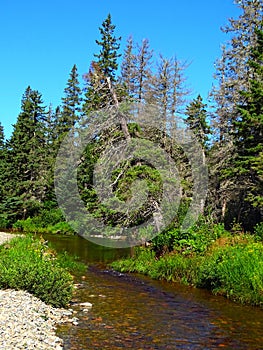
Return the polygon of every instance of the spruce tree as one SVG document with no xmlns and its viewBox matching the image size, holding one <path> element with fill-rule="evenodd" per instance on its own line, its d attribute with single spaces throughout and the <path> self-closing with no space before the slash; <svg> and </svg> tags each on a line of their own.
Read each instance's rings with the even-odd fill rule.
<svg viewBox="0 0 263 350">
<path fill-rule="evenodd" d="M 153 52 L 150 48 L 149 39 L 143 39 L 141 45 L 137 45 L 137 53 L 135 57 L 135 62 L 136 62 L 134 75 L 136 76 L 135 85 L 135 98 L 138 103 L 145 102 L 148 94 L 149 97 L 150 88 L 152 73 L 151 69 L 152 67 L 152 62 Z"/>
<path fill-rule="evenodd" d="M 0 122 L 0 227 L 2 228 L 6 228 L 7 226 L 6 214 L 4 212 L 4 204 L 6 200 L 6 188 L 8 179 L 7 172 L 7 151 L 5 146 L 5 142 L 4 129 Z"/>
<path fill-rule="evenodd" d="M 79 122 L 80 118 L 81 104 L 82 100 L 81 95 L 81 90 L 78 78 L 77 66 L 74 65 L 70 73 L 66 88 L 64 90 L 64 96 L 62 99 L 62 107 L 61 116 L 58 122 L 58 133 L 61 134 L 67 132 Z"/>
<path fill-rule="evenodd" d="M 240 91 L 247 91 L 250 85 L 252 67 L 247 63 L 250 57 L 251 49 L 255 46 L 257 39 L 256 40 L 255 28 L 259 27 L 262 20 L 263 8 L 261 0 L 235 0 L 236 5 L 240 8 L 241 12 L 239 18 L 229 20 L 229 24 L 222 30 L 230 36 L 230 40 L 223 46 L 222 55 L 216 66 L 216 76 L 218 84 L 212 93 L 215 103 L 215 109 L 212 122 L 214 143 L 210 155 L 210 160 L 211 180 L 213 184 L 211 191 L 212 195 L 210 202 L 213 212 L 217 212 L 217 219 L 222 220 L 230 226 L 235 216 L 237 219 L 241 216 L 242 208 L 243 196 L 239 190 L 239 186 L 234 177 L 230 175 L 229 169 L 233 166 L 233 161 L 238 153 L 237 146 L 233 139 L 233 134 L 236 127 L 235 122 L 239 119 L 238 106 L 244 103 L 244 95 L 240 94 Z M 235 203 L 231 209 L 229 207 L 230 203 Z"/>
<path fill-rule="evenodd" d="M 239 92 L 248 88 L 250 80 L 251 68 L 248 64 L 251 50 L 256 45 L 256 40 L 255 29 L 259 27 L 263 17 L 263 5 L 261 0 L 234 0 L 241 11 L 240 16 L 236 19 L 230 19 L 229 24 L 222 28 L 223 32 L 230 35 L 230 40 L 223 47 L 221 58 L 217 61 L 216 68 L 216 77 L 218 81 L 218 87 L 214 89 L 213 96 L 218 107 L 214 119 L 215 130 L 219 139 L 228 139 L 228 133 L 232 132 L 236 114 L 236 106 L 243 101 L 243 97 Z"/>
<path fill-rule="evenodd" d="M 245 102 L 238 106 L 238 111 L 237 122 L 235 123 L 234 142 L 237 152 L 236 159 L 234 163 L 234 170 L 239 182 L 240 188 L 243 188 L 245 200 L 250 202 L 252 206 L 260 208 L 261 214 L 263 220 L 263 181 L 262 177 L 263 165 L 262 161 L 263 143 L 263 31 L 259 29 L 255 31 L 257 36 L 257 45 L 252 50 L 251 57 L 249 65 L 253 73 L 253 77 L 247 90 L 240 92 Z M 255 211 L 252 211 L 254 216 Z"/>
<path fill-rule="evenodd" d="M 207 105 L 203 103 L 203 100 L 200 94 L 199 94 L 196 99 L 195 99 L 187 106 L 186 111 L 187 118 L 185 120 L 189 127 L 193 132 L 196 136 L 198 141 L 201 145 L 204 150 L 208 150 L 208 145 L 207 143 L 209 139 L 210 127 L 208 124 L 207 119 Z"/>
<path fill-rule="evenodd" d="M 96 40 L 96 42 L 100 48 L 99 54 L 93 54 L 96 60 L 92 61 L 89 71 L 84 77 L 86 82 L 85 93 L 85 97 L 83 106 L 83 110 L 86 116 L 92 111 L 107 107 L 116 104 L 116 98 L 119 99 L 118 92 L 119 88 L 116 82 L 116 74 L 118 67 L 118 58 L 122 55 L 119 53 L 121 37 L 115 37 L 115 30 L 116 26 L 112 24 L 111 16 L 110 13 L 103 22 L 101 27 L 99 29 L 101 36 L 101 40 Z"/>
<path fill-rule="evenodd" d="M 133 38 L 130 36 L 127 41 L 126 47 L 124 51 L 122 60 L 121 69 L 121 77 L 120 79 L 122 84 L 123 84 L 128 95 L 131 99 L 134 99 L 135 93 L 135 88 L 136 74 L 135 70 L 136 64 L 136 58 L 134 52 L 134 45 Z"/>
<path fill-rule="evenodd" d="M 111 81 L 114 81 L 115 79 L 116 72 L 118 68 L 118 58 L 122 55 L 118 53 L 120 47 L 120 43 L 121 37 L 116 38 L 115 34 L 115 30 L 116 26 L 112 23 L 111 16 L 109 13 L 107 17 L 102 24 L 102 27 L 99 28 L 101 36 L 101 40 L 96 40 L 96 43 L 100 46 L 100 50 L 99 54 L 93 55 L 98 59 L 96 60 L 102 72 L 105 77 L 109 77 Z"/>
<path fill-rule="evenodd" d="M 35 213 L 41 205 L 46 193 L 47 172 L 46 151 L 46 144 L 44 123 L 46 116 L 45 109 L 43 106 L 42 96 L 39 92 L 28 87 L 25 92 L 22 99 L 21 112 L 14 127 L 14 131 L 8 144 L 9 154 L 11 161 L 9 169 L 10 181 L 8 190 L 9 192 L 9 200 L 13 200 L 17 205 L 16 210 L 13 214 L 18 218 L 24 218 Z"/>
</svg>

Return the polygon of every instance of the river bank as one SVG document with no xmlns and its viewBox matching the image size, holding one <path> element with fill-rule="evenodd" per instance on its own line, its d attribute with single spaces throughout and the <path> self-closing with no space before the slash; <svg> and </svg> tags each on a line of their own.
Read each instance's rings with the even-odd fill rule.
<svg viewBox="0 0 263 350">
<path fill-rule="evenodd" d="M 0 290 L 0 349 L 19 349 L 23 350 L 27 349 L 48 350 L 52 349 L 57 350 L 63 350 L 63 340 L 55 335 L 56 325 L 57 325 L 63 322 L 69 322 L 72 315 L 72 310 L 60 309 L 54 308 L 46 304 L 37 298 L 24 291 L 6 290 Z"/>
<path fill-rule="evenodd" d="M 203 251 L 185 250 L 174 250 L 158 256 L 152 247 L 144 248 L 140 247 L 136 248 L 133 257 L 113 262 L 111 266 L 116 270 L 122 272 L 134 272 L 143 274 L 155 279 L 177 282 L 190 286 L 210 290 L 213 294 L 223 296 L 238 303 L 256 306 L 263 308 L 263 246 L 262 241 L 257 241 L 252 235 L 240 234 L 232 236 L 228 234 L 208 243 Z"/>
<path fill-rule="evenodd" d="M 56 326 L 61 323 L 68 322 L 76 322 L 76 318 L 73 318 L 73 309 L 55 308 L 46 304 L 38 298 L 25 291 L 9 289 L 4 289 L 0 291 L 0 349 L 23 349 L 48 350 L 52 349 L 59 350 L 63 349 L 63 340 L 56 336 Z M 17 235 L 0 232 L 0 246 L 17 237 Z"/>
</svg>

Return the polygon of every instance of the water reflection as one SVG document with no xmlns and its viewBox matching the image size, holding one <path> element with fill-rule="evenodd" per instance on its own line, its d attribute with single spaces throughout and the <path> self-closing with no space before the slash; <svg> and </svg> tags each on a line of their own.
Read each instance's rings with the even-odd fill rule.
<svg viewBox="0 0 263 350">
<path fill-rule="evenodd" d="M 263 313 L 260 309 L 240 306 L 220 297 L 213 296 L 209 292 L 160 281 L 153 281 L 146 277 L 133 275 L 121 274 L 105 269 L 104 263 L 117 257 L 129 254 L 129 250 L 115 250 L 96 246 L 77 237 L 65 237 L 61 240 L 56 238 L 54 244 L 61 249 L 65 249 L 73 254 L 78 255 L 90 265 L 84 279 L 80 280 L 80 286 L 75 296 L 75 303 L 88 301 L 94 305 L 89 312 L 83 312 L 83 307 L 73 305 L 79 319 L 79 326 L 70 326 L 64 325 L 59 328 L 59 335 L 63 337 L 65 342 L 65 349 L 191 349 L 263 349 L 262 340 Z"/>
</svg>

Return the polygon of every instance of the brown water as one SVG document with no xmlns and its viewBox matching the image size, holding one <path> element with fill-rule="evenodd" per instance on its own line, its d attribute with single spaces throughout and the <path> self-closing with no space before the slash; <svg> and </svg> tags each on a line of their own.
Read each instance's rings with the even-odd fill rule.
<svg viewBox="0 0 263 350">
<path fill-rule="evenodd" d="M 263 349 L 263 338 L 262 334 L 263 320 L 263 311 L 257 308 L 243 306 L 230 302 L 224 298 L 212 296 L 209 292 L 160 281 L 153 281 L 143 276 L 122 274 L 113 271 L 106 268 L 106 262 L 129 254 L 129 250 L 116 250 L 94 245 L 78 237 L 49 237 L 48 238 L 58 250 L 64 249 L 77 256 L 90 265 L 87 272 L 79 281 L 80 285 L 76 293 L 72 307 L 76 312 L 79 322 L 77 326 L 64 325 L 59 327 L 58 334 L 64 339 L 65 345 L 64 349 L 143 349 L 258 349 Z M 77 306 L 81 302 L 90 302 L 94 306 L 88 311 L 83 311 L 83 307 Z"/>
</svg>

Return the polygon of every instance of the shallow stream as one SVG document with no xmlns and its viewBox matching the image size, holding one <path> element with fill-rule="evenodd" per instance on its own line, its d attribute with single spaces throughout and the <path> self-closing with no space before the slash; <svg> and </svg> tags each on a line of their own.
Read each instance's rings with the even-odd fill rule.
<svg viewBox="0 0 263 350">
<path fill-rule="evenodd" d="M 155 281 L 143 276 L 117 273 L 107 268 L 107 263 L 117 258 L 130 255 L 129 249 L 112 249 L 93 244 L 77 236 L 72 237 L 60 236 L 46 236 L 57 250 L 66 250 L 71 254 L 79 256 L 83 262 L 89 265 L 86 274 L 79 279 L 79 285 L 72 306 L 79 320 L 78 325 L 63 325 L 58 328 L 58 335 L 64 339 L 65 349 L 88 350 L 97 349 L 172 349 L 237 349 L 258 350 L 263 349 L 263 313 L 262 309 L 238 305 L 218 296 L 213 296 L 210 292 L 161 281 Z M 92 308 L 86 311 L 84 306 L 76 305 L 83 302 L 92 303 Z"/>
</svg>

